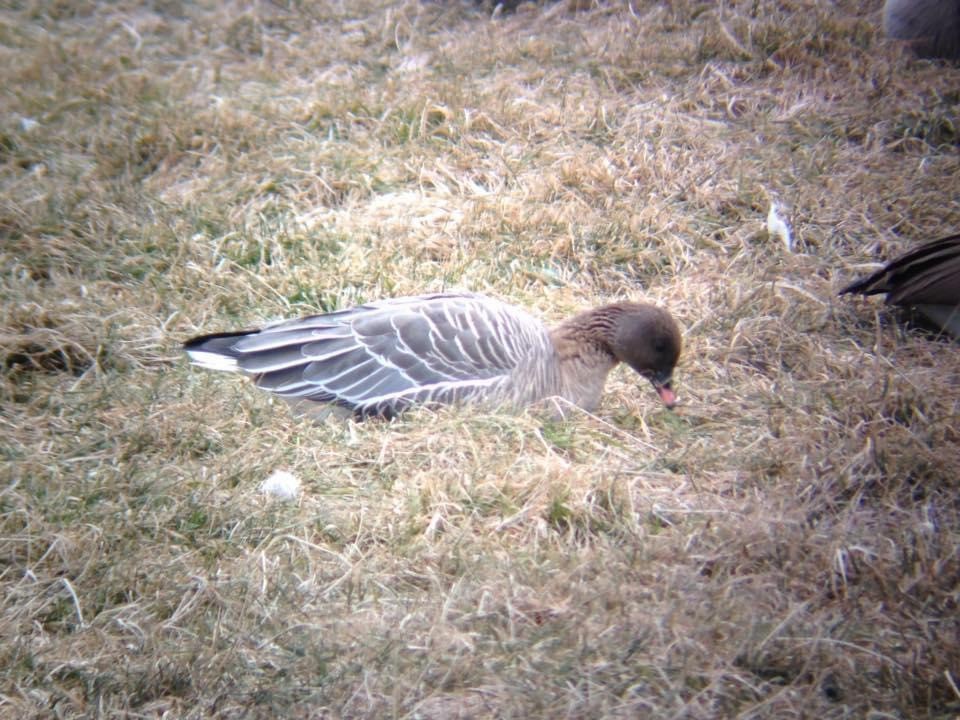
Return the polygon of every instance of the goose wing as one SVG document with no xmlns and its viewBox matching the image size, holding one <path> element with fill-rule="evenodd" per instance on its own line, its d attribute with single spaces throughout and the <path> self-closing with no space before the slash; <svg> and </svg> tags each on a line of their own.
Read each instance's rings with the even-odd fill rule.
<svg viewBox="0 0 960 720">
<path fill-rule="evenodd" d="M 914 308 L 937 326 L 956 338 L 960 339 L 960 234 L 939 239 L 919 246 L 892 261 L 875 273 L 844 288 L 841 293 L 858 293 L 866 295 L 886 293 L 886 303 Z"/>
<path fill-rule="evenodd" d="M 483 398 L 502 400 L 518 368 L 528 366 L 538 354 L 548 352 L 549 340 L 545 326 L 523 311 L 487 297 L 469 294 L 440 294 L 382 301 L 346 310 L 275 324 L 249 334 L 209 336 L 187 344 L 187 350 L 196 362 L 220 369 L 236 369 L 253 376 L 258 386 L 289 399 L 304 399 L 347 407 L 360 417 L 393 416 L 412 404 L 456 402 Z M 204 354 L 220 358 L 212 363 Z"/>
<path fill-rule="evenodd" d="M 953 235 L 920 246 L 895 259 L 875 273 L 844 288 L 840 294 L 855 293 L 867 295 L 887 293 L 886 303 L 900 305 L 931 304 L 955 306 L 960 302 L 960 235 Z"/>
</svg>

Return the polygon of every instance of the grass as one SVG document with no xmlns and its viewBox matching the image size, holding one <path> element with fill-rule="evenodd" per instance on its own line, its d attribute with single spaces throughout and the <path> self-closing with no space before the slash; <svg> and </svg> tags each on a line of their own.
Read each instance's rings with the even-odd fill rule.
<svg viewBox="0 0 960 720">
<path fill-rule="evenodd" d="M 199 3 L 19 3 L 1 9 L 0 263 L 0 717 L 360 717 L 955 718 L 960 711 L 960 504 L 960 356 L 951 344 L 904 326 L 876 300 L 836 298 L 838 287 L 900 250 L 960 227 L 957 66 L 918 60 L 880 35 L 877 7 L 809 0 L 743 3 L 560 3 L 499 13 L 457 2 Z M 242 380 L 188 368 L 179 347 L 187 337 L 374 299 L 454 287 L 497 294 L 552 321 L 612 298 L 644 297 L 670 307 L 686 330 L 677 386 L 683 404 L 671 414 L 625 370 L 613 375 L 599 413 L 556 420 L 453 409 L 414 412 L 393 423 L 303 423 Z M 265 498 L 258 485 L 278 468 L 298 475 L 304 490 L 294 503 Z M 797 242 L 792 253 L 765 233 L 770 202 L 783 203 Z"/>
</svg>

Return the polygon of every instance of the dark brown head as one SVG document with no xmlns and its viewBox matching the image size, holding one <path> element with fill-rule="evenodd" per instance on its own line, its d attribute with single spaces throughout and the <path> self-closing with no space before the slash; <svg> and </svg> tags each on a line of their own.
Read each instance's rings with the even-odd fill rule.
<svg viewBox="0 0 960 720">
<path fill-rule="evenodd" d="M 625 363 L 651 382 L 666 406 L 671 409 L 676 403 L 676 396 L 671 387 L 672 374 L 681 352 L 682 342 L 679 328 L 670 314 L 664 309 L 651 305 L 636 303 L 622 303 L 610 307 L 618 310 L 610 341 L 611 349 L 617 360 Z"/>
</svg>

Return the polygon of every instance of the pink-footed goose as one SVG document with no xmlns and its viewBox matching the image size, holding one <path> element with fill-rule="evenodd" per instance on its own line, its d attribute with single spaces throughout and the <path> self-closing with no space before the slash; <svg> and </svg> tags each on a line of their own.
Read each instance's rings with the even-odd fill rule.
<svg viewBox="0 0 960 720">
<path fill-rule="evenodd" d="M 839 294 L 854 293 L 868 295 L 886 293 L 886 303 L 918 311 L 932 323 L 954 337 L 960 340 L 960 233 L 920 245 L 891 261 L 873 274 L 846 286 Z"/>
<path fill-rule="evenodd" d="M 651 382 L 665 405 L 672 408 L 677 400 L 670 383 L 681 348 L 680 329 L 667 311 L 649 304 L 619 302 L 583 312 L 550 329 L 523 310 L 480 294 L 446 293 L 384 300 L 344 310 L 268 325 L 260 329 L 207 335 L 189 340 L 184 347 L 193 363 L 211 369 L 249 374 L 258 386 L 283 397 L 303 410 L 304 402 L 339 407 L 359 419 L 375 417 L 390 418 L 412 406 L 469 403 L 518 408 L 556 396 L 590 411 L 597 407 L 608 373 L 622 361 Z"/>
</svg>

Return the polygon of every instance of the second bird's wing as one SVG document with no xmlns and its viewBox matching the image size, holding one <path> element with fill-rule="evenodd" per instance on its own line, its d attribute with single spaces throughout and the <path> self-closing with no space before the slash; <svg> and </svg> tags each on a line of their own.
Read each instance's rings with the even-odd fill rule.
<svg viewBox="0 0 960 720">
<path fill-rule="evenodd" d="M 844 288 L 839 294 L 856 293 L 867 295 L 887 293 L 887 303 L 901 305 L 935 304 L 956 305 L 960 300 L 960 235 L 954 235 L 921 245 L 896 258 L 875 273 Z"/>
</svg>

